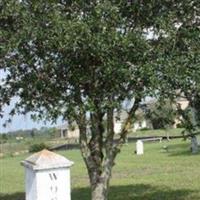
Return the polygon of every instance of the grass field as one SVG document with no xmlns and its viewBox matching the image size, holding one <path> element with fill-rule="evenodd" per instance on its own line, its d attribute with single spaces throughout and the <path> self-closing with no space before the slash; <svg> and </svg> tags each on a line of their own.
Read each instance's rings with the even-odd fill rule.
<svg viewBox="0 0 200 200">
<path fill-rule="evenodd" d="M 111 185 L 109 196 L 109 200 L 192 200 L 200 200 L 200 154 L 195 155 L 191 155 L 189 151 L 189 142 L 180 140 L 175 140 L 175 141 L 156 143 L 145 143 L 145 154 L 142 156 L 137 156 L 133 153 L 136 145 L 132 143 L 124 146 L 121 153 L 116 160 L 116 165 L 113 170 Z M 24 200 L 24 173 L 23 168 L 19 162 L 29 155 L 22 155 L 24 156 L 11 157 L 7 157 L 0 159 L 0 200 Z M 72 200 L 90 200 L 90 193 L 86 169 L 78 150 L 72 150 L 58 153 L 65 155 L 69 159 L 75 162 L 75 164 L 72 168 L 71 174 L 72 180 Z M 168 153 L 162 148 L 164 145 L 168 145 Z"/>
<path fill-rule="evenodd" d="M 173 128 L 171 129 L 166 129 L 150 130 L 139 130 L 135 132 L 130 133 L 128 136 L 131 137 L 137 137 L 152 136 L 178 136 L 176 135 L 180 136 L 182 131 L 184 130 L 180 128 Z"/>
<path fill-rule="evenodd" d="M 74 143 L 75 139 L 63 139 L 58 137 L 54 138 L 52 138 L 47 135 L 42 135 L 42 134 L 33 138 L 29 137 L 25 137 L 23 140 L 19 141 L 16 140 L 14 136 L 13 138 L 8 140 L 6 143 L 0 144 L 0 153 L 2 153 L 6 156 L 13 155 L 17 152 L 19 153 L 24 151 L 28 151 L 31 145 L 35 144 L 39 144 L 44 143 L 48 146 L 51 147 L 60 144 L 70 143 Z"/>
<path fill-rule="evenodd" d="M 41 134 L 34 137 L 35 138 L 28 137 L 24 137 L 24 139 L 20 141 L 18 141 L 13 137 L 8 139 L 7 143 L 4 143 L 0 144 L 0 155 L 2 152 L 5 156 L 14 155 L 17 153 L 23 152 L 28 150 L 31 145 L 35 144 L 44 143 L 48 146 L 51 147 L 59 144 L 72 143 L 73 143 L 78 140 L 70 139 L 64 139 L 57 137 L 53 138 L 48 135 Z M 155 136 L 167 136 L 181 135 L 181 133 L 182 129 L 172 129 L 166 130 L 160 129 L 162 130 L 144 130 L 130 133 L 129 136 L 130 137 L 136 137 Z"/>
</svg>

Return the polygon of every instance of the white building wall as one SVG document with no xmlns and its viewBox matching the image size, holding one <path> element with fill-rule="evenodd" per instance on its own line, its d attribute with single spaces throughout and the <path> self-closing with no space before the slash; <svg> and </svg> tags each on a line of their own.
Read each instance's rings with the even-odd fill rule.
<svg viewBox="0 0 200 200">
<path fill-rule="evenodd" d="M 145 128 L 147 128 L 148 124 L 147 126 L 147 122 L 148 121 L 144 120 L 140 122 L 138 121 L 133 124 L 133 131 Z M 120 132 L 122 128 L 123 123 L 119 121 L 117 122 L 115 122 L 114 125 L 114 130 L 116 134 L 120 133 Z"/>
<path fill-rule="evenodd" d="M 49 151 L 45 149 L 41 151 L 32 155 L 20 163 L 25 167 L 26 178 L 25 176 L 26 192 L 26 200 L 71 200 L 70 176 L 70 168 L 74 163 L 64 157 L 53 152 Z"/>
<path fill-rule="evenodd" d="M 37 198 L 36 183 L 36 174 L 31 169 L 27 168 L 25 168 L 25 178 L 26 186 L 25 184 L 26 192 L 26 200 L 36 200 Z"/>
<path fill-rule="evenodd" d="M 140 129 L 147 128 L 147 121 L 146 120 L 142 120 L 144 121 L 136 122 L 134 124 L 134 130 L 139 130 Z"/>
<path fill-rule="evenodd" d="M 77 128 L 73 130 L 69 130 L 68 129 L 67 138 L 79 138 L 80 132 L 78 128 Z"/>
<path fill-rule="evenodd" d="M 37 193 L 38 197 L 37 200 L 71 200 L 71 196 L 70 181 L 70 170 L 68 169 L 49 169 L 51 170 L 39 171 L 36 173 L 37 185 Z"/>
<path fill-rule="evenodd" d="M 116 134 L 120 133 L 122 127 L 122 123 L 119 121 L 117 122 L 115 122 L 114 125 L 114 131 Z"/>
</svg>

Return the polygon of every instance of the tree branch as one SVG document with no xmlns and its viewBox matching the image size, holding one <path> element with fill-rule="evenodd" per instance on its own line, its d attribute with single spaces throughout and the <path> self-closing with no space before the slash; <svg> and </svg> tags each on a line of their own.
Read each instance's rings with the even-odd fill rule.
<svg viewBox="0 0 200 200">
<path fill-rule="evenodd" d="M 105 144 L 106 150 L 107 155 L 112 148 L 114 135 L 115 134 L 114 131 L 114 120 L 113 122 L 114 116 L 114 109 L 112 108 L 108 108 L 107 113 L 107 132 Z"/>
<path fill-rule="evenodd" d="M 120 138 L 117 141 L 115 145 L 115 149 L 118 150 L 119 150 L 119 147 L 124 143 L 124 139 L 125 140 L 131 125 L 132 119 L 135 114 L 135 113 L 139 106 L 139 104 L 141 100 L 141 99 L 139 96 L 137 99 L 136 97 L 134 104 L 128 114 L 128 116 L 126 120 L 125 121 L 124 125 L 120 134 Z"/>
</svg>

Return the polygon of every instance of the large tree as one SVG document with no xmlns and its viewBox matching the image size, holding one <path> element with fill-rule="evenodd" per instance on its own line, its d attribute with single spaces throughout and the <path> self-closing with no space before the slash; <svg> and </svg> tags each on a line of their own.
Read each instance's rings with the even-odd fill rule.
<svg viewBox="0 0 200 200">
<path fill-rule="evenodd" d="M 196 153 L 198 146 L 196 135 L 199 130 L 200 124 L 199 118 L 200 114 L 200 63 L 200 4 L 196 1 L 187 1 L 185 5 L 184 16 L 181 17 L 181 22 L 177 23 L 178 28 L 171 38 L 167 48 L 172 52 L 166 51 L 168 52 L 165 56 L 164 63 L 165 61 L 165 68 L 167 71 L 170 67 L 172 72 L 168 74 L 166 78 L 169 84 L 169 88 L 172 90 L 176 90 L 176 96 L 185 99 L 189 100 L 189 107 L 185 111 L 181 111 L 181 107 L 182 106 L 178 105 L 180 113 L 182 116 L 183 124 L 185 129 L 183 133 L 188 137 L 191 137 L 192 145 L 194 148 Z"/>
<path fill-rule="evenodd" d="M 154 1 L 140 0 L 115 0 L 111 1 L 95 0 L 91 1 L 85 0 L 45 0 L 34 1 L 30 0 L 1 0 L 0 5 L 0 67 L 6 71 L 7 76 L 2 82 L 0 88 L 0 111 L 5 104 L 9 104 L 13 96 L 19 99 L 9 114 L 33 112 L 39 116 L 54 120 L 61 116 L 65 119 L 76 122 L 80 130 L 80 149 L 88 171 L 91 187 L 93 200 L 103 200 L 107 199 L 108 188 L 115 157 L 119 153 L 128 132 L 131 122 L 140 103 L 144 97 L 156 95 L 170 98 L 172 93 L 170 86 L 171 77 L 174 77 L 174 67 L 178 61 L 175 50 L 178 45 L 179 33 L 182 27 L 187 33 L 186 25 L 190 22 L 195 22 L 199 7 L 198 0 L 158 0 Z M 122 109 L 124 101 L 129 101 L 133 103 L 128 112 L 128 116 L 125 120 L 117 141 L 114 142 L 114 113 Z M 88 134 L 88 123 L 90 127 L 90 134 Z"/>
</svg>

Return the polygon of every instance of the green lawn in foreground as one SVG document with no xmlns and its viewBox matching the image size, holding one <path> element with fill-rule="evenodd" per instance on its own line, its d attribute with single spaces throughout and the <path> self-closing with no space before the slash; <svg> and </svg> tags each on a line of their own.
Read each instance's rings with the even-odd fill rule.
<svg viewBox="0 0 200 200">
<path fill-rule="evenodd" d="M 200 154 L 196 155 L 191 155 L 189 151 L 189 143 L 181 140 L 177 140 L 175 141 L 156 143 L 145 143 L 145 154 L 142 156 L 137 156 L 133 153 L 135 148 L 135 144 L 131 143 L 124 147 L 121 153 L 117 158 L 113 173 L 109 198 L 109 200 L 192 200 L 200 200 Z M 0 160 L 0 200 L 24 200 L 24 174 L 23 167 L 18 163 L 29 155 L 24 156 L 14 157 L 7 157 Z M 87 174 L 82 159 L 78 150 L 73 150 L 71 151 L 59 152 L 75 162 L 75 164 L 72 168 L 71 176 L 72 178 L 72 200 L 88 200 L 90 199 Z M 169 150 L 167 153 L 162 147 L 167 144 Z"/>
</svg>

